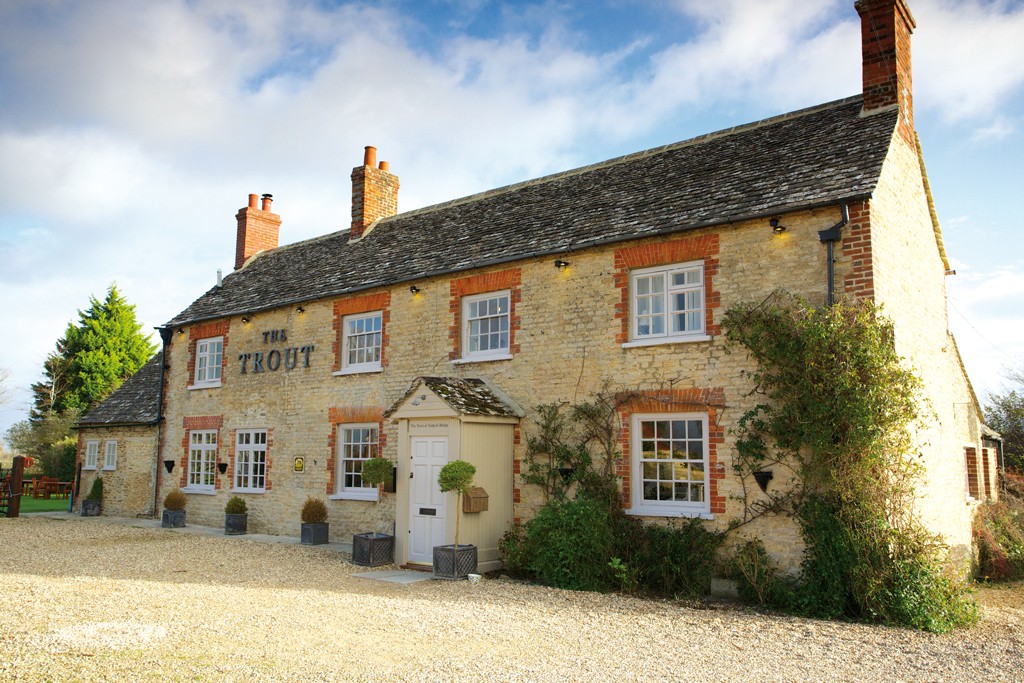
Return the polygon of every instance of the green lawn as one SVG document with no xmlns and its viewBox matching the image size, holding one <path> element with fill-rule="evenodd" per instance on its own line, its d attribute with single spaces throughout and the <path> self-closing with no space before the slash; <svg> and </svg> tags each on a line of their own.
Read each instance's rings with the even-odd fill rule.
<svg viewBox="0 0 1024 683">
<path fill-rule="evenodd" d="M 64 498 L 53 498 L 49 499 L 39 498 L 34 498 L 30 496 L 22 496 L 21 501 L 20 512 L 23 513 L 53 511 L 67 511 L 68 507 L 68 499 Z"/>
</svg>

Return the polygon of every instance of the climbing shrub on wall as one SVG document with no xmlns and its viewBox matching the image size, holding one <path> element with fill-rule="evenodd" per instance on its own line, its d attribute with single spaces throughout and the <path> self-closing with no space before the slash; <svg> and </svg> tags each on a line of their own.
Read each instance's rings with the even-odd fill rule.
<svg viewBox="0 0 1024 683">
<path fill-rule="evenodd" d="M 722 326 L 729 342 L 745 349 L 758 364 L 750 377 L 764 401 L 739 418 L 734 469 L 743 480 L 766 466 L 792 473 L 792 484 L 763 503 L 746 506 L 744 523 L 769 512 L 793 515 L 800 525 L 806 546 L 802 577 L 794 598 L 804 612 L 827 617 L 844 616 L 943 632 L 976 619 L 976 608 L 960 583 L 943 572 L 944 545 L 921 524 L 914 507 L 914 488 L 923 471 L 913 444 L 913 430 L 921 415 L 920 382 L 895 353 L 892 326 L 871 303 L 841 304 L 817 310 L 788 295 L 774 295 L 759 304 L 741 304 L 726 312 Z"/>
</svg>

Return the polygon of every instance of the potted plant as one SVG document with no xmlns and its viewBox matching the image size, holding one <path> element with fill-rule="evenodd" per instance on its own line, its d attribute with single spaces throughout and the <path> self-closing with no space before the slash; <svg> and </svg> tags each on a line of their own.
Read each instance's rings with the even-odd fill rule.
<svg viewBox="0 0 1024 683">
<path fill-rule="evenodd" d="M 185 526 L 185 508 L 187 501 L 186 495 L 179 489 L 175 488 L 168 493 L 165 498 L 161 526 L 165 528 L 177 528 Z"/>
<path fill-rule="evenodd" d="M 477 548 L 474 544 L 460 545 L 459 538 L 462 498 L 471 487 L 476 470 L 475 466 L 463 460 L 455 460 L 446 464 L 439 472 L 438 481 L 441 492 L 453 491 L 457 493 L 455 544 L 433 547 L 433 577 L 456 580 L 463 578 L 477 570 Z"/>
<path fill-rule="evenodd" d="M 306 499 L 301 512 L 300 543 L 309 545 L 324 544 L 328 542 L 329 528 L 327 521 L 328 512 L 325 502 L 319 498 L 311 496 Z"/>
<path fill-rule="evenodd" d="M 377 487 L 378 495 L 376 506 L 377 517 L 376 526 L 378 530 L 353 535 L 352 563 L 362 566 L 373 567 L 392 563 L 394 555 L 394 535 L 377 531 L 381 528 L 381 510 L 380 501 L 384 496 L 384 485 L 391 482 L 393 477 L 393 463 L 385 458 L 378 457 L 366 460 L 362 464 L 361 473 L 363 481 Z"/>
<path fill-rule="evenodd" d="M 103 481 L 102 477 L 97 476 L 93 481 L 90 492 L 82 502 L 81 516 L 99 516 L 101 512 L 101 504 L 103 492 Z"/>
<path fill-rule="evenodd" d="M 227 502 L 225 508 L 225 534 L 234 535 L 246 534 L 247 530 L 247 505 L 244 499 L 238 496 L 232 496 Z"/>
</svg>

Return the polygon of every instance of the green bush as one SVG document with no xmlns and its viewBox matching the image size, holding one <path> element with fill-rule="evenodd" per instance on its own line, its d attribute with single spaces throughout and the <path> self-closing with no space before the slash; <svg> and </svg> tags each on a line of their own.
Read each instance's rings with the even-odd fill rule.
<svg viewBox="0 0 1024 683">
<path fill-rule="evenodd" d="M 987 503 L 981 507 L 974 521 L 974 537 L 978 550 L 978 575 L 982 580 L 997 581 L 1024 580 L 1024 478 L 1008 470 L 1004 475 L 1005 490 L 1000 501 Z"/>
<path fill-rule="evenodd" d="M 608 563 L 613 555 L 614 535 L 608 508 L 604 503 L 582 498 L 574 501 L 550 501 L 527 526 L 527 546 L 531 552 L 529 570 L 539 581 L 549 586 L 577 590 L 607 591 L 611 588 L 613 579 Z"/>
<path fill-rule="evenodd" d="M 723 538 L 722 534 L 707 530 L 700 519 L 689 519 L 666 525 L 642 523 L 637 519 L 621 515 L 617 525 L 616 542 L 616 556 L 622 557 L 636 575 L 638 589 L 649 594 L 674 597 L 696 597 L 708 594 L 715 565 L 715 554 Z"/>
<path fill-rule="evenodd" d="M 781 585 L 777 573 L 777 568 L 760 539 L 753 539 L 737 547 L 729 561 L 730 574 L 737 579 L 740 597 L 746 601 L 764 605 L 779 606 L 783 600 L 780 594 Z"/>
<path fill-rule="evenodd" d="M 301 519 L 302 523 L 323 523 L 327 520 L 328 511 L 325 503 L 321 498 L 310 496 L 306 500 L 301 511 Z"/>
<path fill-rule="evenodd" d="M 172 490 L 165 496 L 164 503 L 164 508 L 168 510 L 184 510 L 187 503 L 187 496 L 178 488 Z"/>
<path fill-rule="evenodd" d="M 93 481 L 89 494 L 86 497 L 87 500 L 96 501 L 101 501 L 103 496 L 103 478 L 98 476 Z"/>
<path fill-rule="evenodd" d="M 225 508 L 225 514 L 243 514 L 247 513 L 247 504 L 245 500 L 238 496 L 232 496 L 227 502 Z"/>
<path fill-rule="evenodd" d="M 532 547 L 529 542 L 526 527 L 520 523 L 513 523 L 499 541 L 498 549 L 502 559 L 504 569 L 511 577 L 525 579 L 534 578 L 530 571 L 534 553 Z"/>
</svg>

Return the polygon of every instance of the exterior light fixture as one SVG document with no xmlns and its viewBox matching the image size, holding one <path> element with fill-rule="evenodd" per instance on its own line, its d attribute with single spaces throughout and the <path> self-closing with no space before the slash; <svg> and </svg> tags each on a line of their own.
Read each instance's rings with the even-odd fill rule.
<svg viewBox="0 0 1024 683">
<path fill-rule="evenodd" d="M 186 328 L 182 327 L 178 329 L 177 332 L 179 335 L 183 335 L 185 333 L 185 329 Z"/>
<path fill-rule="evenodd" d="M 241 317 L 241 322 L 244 324 L 248 324 L 251 320 L 250 316 L 246 315 L 245 315 Z"/>
<path fill-rule="evenodd" d="M 409 289 L 410 293 L 414 295 L 418 294 L 421 290 L 415 285 L 410 285 Z"/>
<path fill-rule="evenodd" d="M 226 473 L 227 467 L 227 463 L 225 462 L 220 462 L 216 464 L 219 471 L 222 475 Z"/>
<path fill-rule="evenodd" d="M 296 309 L 297 313 L 301 314 L 305 312 L 305 310 L 303 306 L 302 305 L 298 305 Z"/>
<path fill-rule="evenodd" d="M 170 459 L 162 461 L 168 474 L 172 473 L 175 465 L 175 461 Z"/>
<path fill-rule="evenodd" d="M 786 227 L 780 224 L 779 218 L 771 218 L 770 221 L 770 225 L 775 235 L 780 235 L 786 231 Z"/>
<path fill-rule="evenodd" d="M 566 269 L 570 264 L 569 262 L 561 259 L 557 259 L 554 261 L 554 265 L 557 269 L 562 270 Z"/>
<path fill-rule="evenodd" d="M 768 484 L 773 478 L 773 473 L 769 470 L 761 470 L 753 472 L 754 478 L 761 490 L 766 493 L 766 491 Z"/>
</svg>

